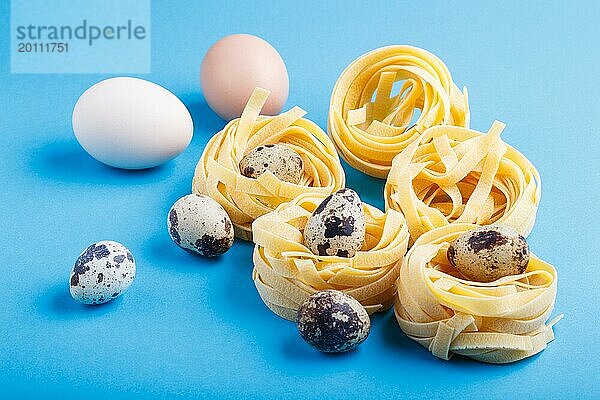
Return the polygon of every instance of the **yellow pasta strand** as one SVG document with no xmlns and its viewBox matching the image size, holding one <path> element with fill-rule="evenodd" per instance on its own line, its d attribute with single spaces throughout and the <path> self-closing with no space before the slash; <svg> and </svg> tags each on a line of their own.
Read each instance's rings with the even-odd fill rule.
<svg viewBox="0 0 600 400">
<path fill-rule="evenodd" d="M 407 227 L 401 214 L 393 210 L 384 213 L 373 207 L 363 203 L 363 208 L 366 219 L 366 239 L 363 248 L 352 258 L 314 255 L 303 243 L 303 229 L 308 219 L 316 208 L 328 195 L 318 193 L 303 193 L 290 202 L 282 204 L 273 211 L 256 219 L 252 226 L 255 245 L 253 259 L 254 263 L 253 280 L 260 296 L 266 305 L 274 312 L 284 318 L 291 320 L 295 319 L 298 308 L 307 297 L 319 290 L 334 289 L 343 291 L 357 299 L 371 313 L 387 309 L 392 305 L 396 288 L 395 284 L 399 273 L 400 262 L 407 249 L 409 236 Z"/>
<path fill-rule="evenodd" d="M 432 230 L 419 237 L 404 258 L 397 284 L 398 289 L 394 310 L 399 325 L 406 334 L 429 350 L 434 356 L 448 360 L 454 352 L 488 363 L 510 363 L 541 352 L 553 338 L 552 327 L 563 315 L 546 324 L 554 306 L 557 286 L 557 274 L 555 269 L 532 254 L 527 269 L 523 274 L 505 277 L 490 283 L 474 282 L 459 278 L 461 274 L 449 264 L 446 255 L 449 243 L 461 234 L 475 228 L 474 224 L 455 223 Z"/>
<path fill-rule="evenodd" d="M 482 225 L 495 223 L 512 227 L 525 236 L 529 235 L 534 223 L 541 194 L 541 182 L 538 172 L 528 159 L 500 139 L 500 135 L 505 125 L 496 120 L 487 134 L 466 128 L 447 126 L 437 126 L 428 129 L 393 160 L 392 167 L 386 183 L 384 195 L 386 207 L 402 211 L 408 224 L 412 242 L 425 233 L 435 228 L 455 223 L 471 223 Z"/>
<path fill-rule="evenodd" d="M 345 181 L 344 173 L 334 146 L 328 136 L 314 123 L 302 117 L 307 113 L 298 106 L 277 116 L 263 116 L 259 114 L 269 94 L 267 90 L 256 88 L 249 100 L 240 118 L 232 120 L 208 142 L 196 167 L 192 185 L 192 192 L 205 194 L 211 197 L 224 207 L 234 224 L 236 236 L 246 240 L 252 240 L 251 224 L 257 218 L 271 211 L 281 204 L 288 201 L 305 192 L 315 192 L 327 195 L 344 187 Z M 248 178 L 240 173 L 239 163 L 246 153 L 260 145 L 282 143 L 294 150 L 301 156 L 304 164 L 304 172 L 299 185 L 282 181 L 267 171 L 257 179 Z"/>
<path fill-rule="evenodd" d="M 328 131 L 341 155 L 352 167 L 372 176 L 384 178 L 388 175 L 393 158 L 417 138 L 421 132 L 432 126 L 443 125 L 469 126 L 469 108 L 466 88 L 461 91 L 453 82 L 449 71 L 440 59 L 423 49 L 404 45 L 396 45 L 377 49 L 363 55 L 350 64 L 339 77 L 332 94 L 328 122 Z M 392 96 L 392 85 L 399 80 L 403 82 L 398 95 Z M 420 115 L 414 125 L 410 125 L 416 109 L 420 110 Z"/>
</svg>

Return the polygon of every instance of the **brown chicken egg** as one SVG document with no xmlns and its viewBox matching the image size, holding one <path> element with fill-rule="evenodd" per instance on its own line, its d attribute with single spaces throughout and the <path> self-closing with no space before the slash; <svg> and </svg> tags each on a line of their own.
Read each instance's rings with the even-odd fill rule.
<svg viewBox="0 0 600 400">
<path fill-rule="evenodd" d="M 283 59 L 274 47 L 266 41 L 256 36 L 245 34 L 234 34 L 223 38 L 216 42 L 207 52 L 202 62 L 200 76 L 202 90 L 209 107 L 225 120 L 229 120 L 239 117 L 255 87 L 260 87 L 272 92 L 262 110 L 262 114 L 269 115 L 276 115 L 280 113 L 288 97 L 289 81 L 287 70 Z"/>
</svg>

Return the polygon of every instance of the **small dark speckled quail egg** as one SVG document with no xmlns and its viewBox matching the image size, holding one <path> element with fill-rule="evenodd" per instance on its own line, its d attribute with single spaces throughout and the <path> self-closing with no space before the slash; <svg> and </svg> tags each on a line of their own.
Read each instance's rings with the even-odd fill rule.
<svg viewBox="0 0 600 400">
<path fill-rule="evenodd" d="M 356 347 L 366 339 L 370 330 L 370 319 L 368 313 L 360 303 L 352 297 L 340 291 L 334 290 L 325 290 L 313 294 L 305 300 L 298 311 L 296 320 L 299 332 L 304 340 L 319 351 L 331 353 L 348 351 Z"/>
<path fill-rule="evenodd" d="M 345 188 L 332 194 L 323 200 L 321 204 L 317 207 L 307 222 L 304 231 L 304 243 L 315 255 L 327 256 L 353 257 L 357 251 L 361 249 L 365 240 L 366 228 L 365 217 L 361 201 L 357 193 L 351 189 Z"/>
<path fill-rule="evenodd" d="M 201 255 L 211 257 L 225 253 L 232 245 L 234 241 L 234 230 L 230 219 L 223 207 L 210 197 L 199 194 L 189 194 L 176 201 L 169 211 L 167 221 L 168 231 L 173 241 L 182 248 Z"/>
<path fill-rule="evenodd" d="M 480 282 L 491 282 L 506 276 L 520 274 L 526 270 L 530 255 L 528 245 L 524 237 L 512 228 L 498 225 L 482 226 L 462 234 L 449 246 L 447 253 L 448 260 L 463 275 L 468 279 Z"/>
<path fill-rule="evenodd" d="M 295 184 L 299 183 L 302 177 L 303 171 L 303 161 L 300 155 L 295 151 L 289 147 L 283 144 L 265 144 L 257 147 L 246 154 L 242 159 L 239 164 L 240 171 L 244 176 L 257 179 L 260 176 L 267 170 L 271 172 L 278 178 L 283 181 Z"/>
<path fill-rule="evenodd" d="M 135 278 L 136 268 L 134 258 L 128 249 L 120 243 L 112 241 L 101 241 L 88 246 L 78 258 L 73 268 L 70 280 L 70 294 L 76 300 L 85 304 L 102 304 L 114 299 L 127 290 Z"/>
</svg>

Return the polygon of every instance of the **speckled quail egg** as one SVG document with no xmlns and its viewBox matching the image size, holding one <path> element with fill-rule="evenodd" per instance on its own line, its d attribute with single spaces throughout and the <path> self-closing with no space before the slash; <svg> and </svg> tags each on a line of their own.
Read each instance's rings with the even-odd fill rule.
<svg viewBox="0 0 600 400">
<path fill-rule="evenodd" d="M 305 341 L 318 350 L 324 352 L 343 352 L 353 349 L 366 339 L 370 330 L 370 318 L 363 306 L 354 298 L 340 291 L 334 290 L 325 290 L 313 294 L 305 300 L 298 311 L 296 321 L 300 334 Z"/>
<path fill-rule="evenodd" d="M 365 217 L 361 201 L 357 193 L 351 189 L 345 188 L 330 195 L 322 201 L 308 220 L 304 229 L 304 244 L 315 254 L 322 256 L 328 256 L 353 257 L 357 251 L 361 249 L 365 240 L 366 228 Z"/>
<path fill-rule="evenodd" d="M 85 304 L 102 304 L 114 299 L 127 290 L 135 278 L 136 268 L 134 259 L 130 251 L 122 244 L 112 241 L 101 241 L 88 246 L 78 258 L 73 268 L 70 280 L 70 294 L 76 300 Z"/>
<path fill-rule="evenodd" d="M 524 237 L 511 227 L 496 225 L 482 226 L 462 234 L 450 245 L 447 251 L 447 257 L 450 263 L 464 276 L 468 279 L 480 282 L 491 282 L 506 276 L 520 274 L 526 270 L 530 255 L 528 245 Z"/>
<path fill-rule="evenodd" d="M 259 178 L 267 169 L 271 172 L 278 178 L 283 181 L 295 184 L 299 183 L 302 177 L 303 171 L 303 161 L 300 155 L 295 151 L 289 147 L 283 144 L 265 144 L 257 147 L 246 154 L 239 163 L 239 167 L 242 174 L 247 177 L 254 178 Z"/>
<path fill-rule="evenodd" d="M 205 256 L 211 257 L 225 253 L 232 245 L 234 241 L 234 230 L 230 219 L 223 207 L 210 197 L 199 194 L 189 194 L 176 201 L 169 211 L 167 221 L 168 231 L 173 241 L 183 249 Z"/>
</svg>

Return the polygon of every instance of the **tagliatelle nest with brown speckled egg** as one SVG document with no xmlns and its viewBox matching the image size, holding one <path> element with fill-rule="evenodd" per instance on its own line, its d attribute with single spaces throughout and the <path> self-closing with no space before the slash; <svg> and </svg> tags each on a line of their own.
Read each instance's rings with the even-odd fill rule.
<svg viewBox="0 0 600 400">
<path fill-rule="evenodd" d="M 328 195 L 345 186 L 345 175 L 333 143 L 321 128 L 309 120 L 301 118 L 307 113 L 298 106 L 277 116 L 263 116 L 259 114 L 269 94 L 267 90 L 256 88 L 248 102 L 240 118 L 231 121 L 208 142 L 197 165 L 192 185 L 192 192 L 205 194 L 211 197 L 224 207 L 234 224 L 236 236 L 246 240 L 252 240 L 252 222 L 257 218 L 273 210 L 281 204 L 289 201 L 301 194 L 310 192 Z M 301 156 L 304 166 L 302 177 L 298 185 L 280 180 L 268 170 L 256 179 L 247 177 L 240 173 L 239 163 L 246 153 L 260 145 L 281 143 L 295 151 Z"/>
<path fill-rule="evenodd" d="M 404 258 L 398 281 L 398 290 L 395 305 L 395 314 L 400 327 L 409 337 L 422 345 L 437 357 L 448 360 L 455 353 L 488 363 L 510 363 L 533 355 L 543 350 L 554 337 L 552 327 L 563 315 L 547 322 L 553 310 L 557 288 L 557 273 L 554 267 L 531 254 L 525 273 L 506 276 L 492 282 L 478 282 L 467 280 L 447 260 L 447 251 L 450 243 L 462 234 L 478 227 L 473 224 L 456 223 L 431 230 L 419 237 Z"/>
<path fill-rule="evenodd" d="M 401 261 L 407 249 L 409 237 L 408 229 L 402 214 L 394 210 L 389 210 L 385 213 L 363 202 L 366 225 L 366 235 L 363 248 L 350 258 L 314 255 L 304 244 L 303 229 L 312 214 L 328 194 L 306 193 L 300 195 L 293 200 L 278 207 L 272 212 L 262 216 L 254 221 L 253 228 L 255 247 L 253 257 L 254 264 L 253 279 L 260 296 L 264 302 L 273 312 L 286 319 L 291 320 L 295 319 L 298 309 L 305 299 L 317 291 L 331 289 L 343 291 L 356 299 L 371 313 L 387 309 L 392 305 Z"/>
</svg>

